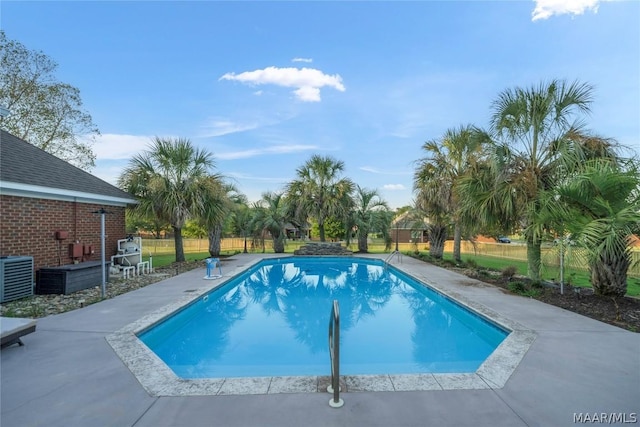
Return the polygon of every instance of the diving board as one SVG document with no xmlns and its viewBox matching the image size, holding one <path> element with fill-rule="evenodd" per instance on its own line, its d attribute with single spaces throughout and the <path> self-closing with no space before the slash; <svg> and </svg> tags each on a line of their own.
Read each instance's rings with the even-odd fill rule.
<svg viewBox="0 0 640 427">
<path fill-rule="evenodd" d="M 20 346 L 24 345 L 21 340 L 20 337 L 31 333 L 35 331 L 37 323 L 35 319 L 23 318 L 0 317 L 0 328 L 1 332 L 0 345 L 0 349 L 17 343 Z"/>
</svg>

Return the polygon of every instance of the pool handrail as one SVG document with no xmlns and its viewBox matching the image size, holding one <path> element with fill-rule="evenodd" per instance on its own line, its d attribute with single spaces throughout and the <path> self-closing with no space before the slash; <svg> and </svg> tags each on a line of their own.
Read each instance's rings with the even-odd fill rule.
<svg viewBox="0 0 640 427">
<path fill-rule="evenodd" d="M 384 259 L 385 266 L 388 265 L 395 255 L 396 256 L 397 256 L 399 262 L 402 263 L 402 254 L 400 251 L 396 250 L 389 255 Z"/>
<path fill-rule="evenodd" d="M 340 389 L 339 380 L 339 360 L 340 336 L 339 331 L 340 325 L 339 304 L 338 300 L 334 300 L 332 306 L 329 325 L 329 352 L 331 364 L 331 383 L 327 388 L 328 393 L 333 393 L 333 397 L 329 402 L 329 406 L 336 408 L 343 406 L 344 402 L 339 396 Z"/>
</svg>

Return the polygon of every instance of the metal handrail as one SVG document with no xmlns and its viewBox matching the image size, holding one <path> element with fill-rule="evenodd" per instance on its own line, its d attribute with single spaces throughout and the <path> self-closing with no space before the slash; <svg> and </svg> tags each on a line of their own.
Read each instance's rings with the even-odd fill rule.
<svg viewBox="0 0 640 427">
<path fill-rule="evenodd" d="M 339 305 L 338 300 L 334 300 L 332 307 L 329 325 L 329 352 L 331 364 L 331 383 L 327 388 L 328 393 L 333 393 L 333 397 L 329 402 L 329 406 L 336 408 L 343 406 L 344 402 L 339 396 L 340 389 L 339 380 L 339 360 L 340 336 L 339 334 L 340 324 Z"/>
<path fill-rule="evenodd" d="M 396 250 L 389 255 L 384 259 L 385 264 L 387 264 L 392 260 L 394 256 L 397 256 L 401 264 L 402 262 L 402 254 L 400 251 Z"/>
</svg>

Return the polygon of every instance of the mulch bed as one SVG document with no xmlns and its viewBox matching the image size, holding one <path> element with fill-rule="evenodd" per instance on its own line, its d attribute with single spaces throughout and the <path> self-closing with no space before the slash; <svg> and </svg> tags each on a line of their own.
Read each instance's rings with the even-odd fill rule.
<svg viewBox="0 0 640 427">
<path fill-rule="evenodd" d="M 631 297 L 608 297 L 593 294 L 591 290 L 582 288 L 579 293 L 574 292 L 574 288 L 568 287 L 562 295 L 558 289 L 544 289 L 540 296 L 535 298 L 539 300 L 580 314 L 594 319 L 620 327 L 635 332 L 640 332 L 640 299 Z"/>
<path fill-rule="evenodd" d="M 640 299 L 632 297 L 615 297 L 595 295 L 591 288 L 575 288 L 569 285 L 565 285 L 563 294 L 557 285 L 548 284 L 548 286 L 532 287 L 528 282 L 528 278 L 517 278 L 511 279 L 525 282 L 526 292 L 523 297 L 534 298 L 545 303 L 549 304 L 634 332 L 640 332 Z M 510 286 L 510 282 L 502 278 L 500 272 L 494 272 L 480 276 L 475 270 L 455 268 L 444 265 L 440 267 L 452 269 L 473 278 L 499 287 L 510 293 L 515 294 Z"/>
</svg>

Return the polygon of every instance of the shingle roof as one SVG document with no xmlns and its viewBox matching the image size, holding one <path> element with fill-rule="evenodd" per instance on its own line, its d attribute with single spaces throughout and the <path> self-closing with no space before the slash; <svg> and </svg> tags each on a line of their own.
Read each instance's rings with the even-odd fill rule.
<svg viewBox="0 0 640 427">
<path fill-rule="evenodd" d="M 58 190 L 84 193 L 96 196 L 105 196 L 111 198 L 126 199 L 133 203 L 133 196 L 83 170 L 78 168 L 3 130 L 0 130 L 0 180 L 4 183 L 12 183 Z"/>
</svg>

